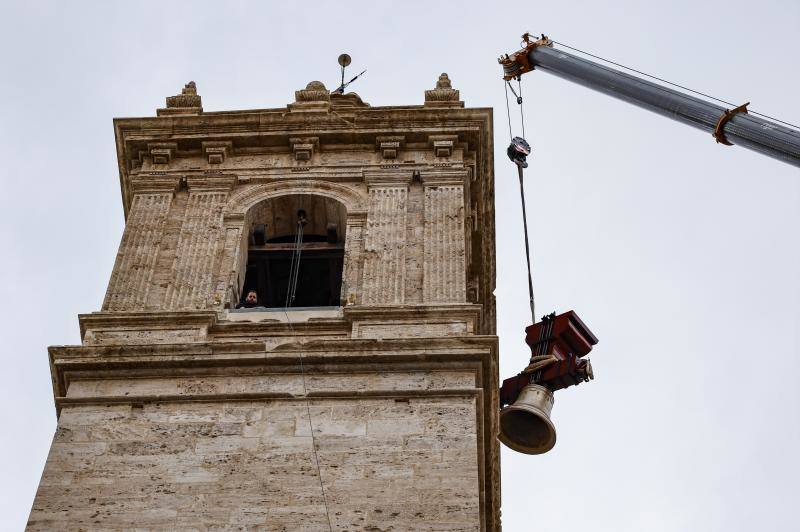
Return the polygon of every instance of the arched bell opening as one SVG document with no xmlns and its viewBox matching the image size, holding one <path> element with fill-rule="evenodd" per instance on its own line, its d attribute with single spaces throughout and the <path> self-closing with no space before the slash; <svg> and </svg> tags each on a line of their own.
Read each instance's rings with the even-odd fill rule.
<svg viewBox="0 0 800 532">
<path fill-rule="evenodd" d="M 252 207 L 247 213 L 248 245 L 247 264 L 240 306 L 253 307 L 245 303 L 248 293 L 254 290 L 258 296 L 258 306 L 270 308 L 293 307 L 324 307 L 340 305 L 347 211 L 343 204 L 331 198 L 316 195 L 298 194 L 275 197 L 265 200 Z"/>
</svg>

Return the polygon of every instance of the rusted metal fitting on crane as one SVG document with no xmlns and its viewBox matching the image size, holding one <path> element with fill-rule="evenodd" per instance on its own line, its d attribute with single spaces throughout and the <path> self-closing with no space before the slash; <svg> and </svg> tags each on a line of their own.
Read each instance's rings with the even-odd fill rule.
<svg viewBox="0 0 800 532">
<path fill-rule="evenodd" d="M 723 115 L 720 116 L 715 129 L 712 134 L 717 142 L 731 147 L 733 144 L 728 141 L 724 133 L 724 127 L 728 121 L 732 119 L 735 114 L 742 113 L 747 113 L 747 107 L 750 102 L 744 104 L 730 110 L 725 110 Z"/>
<path fill-rule="evenodd" d="M 542 34 L 539 39 L 533 40 L 532 36 L 527 32 L 521 36 L 523 48 L 516 52 L 510 55 L 506 54 L 497 60 L 503 66 L 504 72 L 503 80 L 508 81 L 534 69 L 534 67 L 529 60 L 528 55 L 532 50 L 539 46 L 547 46 L 552 47 L 553 43 L 546 35 Z"/>
</svg>

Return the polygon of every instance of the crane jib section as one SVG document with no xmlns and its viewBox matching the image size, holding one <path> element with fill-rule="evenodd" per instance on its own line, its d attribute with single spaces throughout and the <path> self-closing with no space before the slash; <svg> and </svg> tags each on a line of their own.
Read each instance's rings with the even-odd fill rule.
<svg viewBox="0 0 800 532">
<path fill-rule="evenodd" d="M 713 134 L 720 142 L 739 145 L 796 166 L 800 167 L 800 132 L 796 130 L 749 113 L 743 108 L 734 113 L 723 107 L 577 56 L 548 46 L 537 46 L 528 51 L 527 58 L 532 67 L 555 75 Z"/>
</svg>

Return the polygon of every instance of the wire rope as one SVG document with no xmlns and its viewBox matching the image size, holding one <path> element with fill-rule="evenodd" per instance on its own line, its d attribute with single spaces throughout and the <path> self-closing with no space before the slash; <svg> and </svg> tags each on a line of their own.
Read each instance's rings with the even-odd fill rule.
<svg viewBox="0 0 800 532">
<path fill-rule="evenodd" d="M 309 430 L 311 435 L 313 456 L 323 500 L 329 532 L 332 532 L 332 524 L 326 491 L 324 485 L 321 474 L 321 468 L 317 448 L 317 444 L 312 420 L 308 395 L 305 369 L 304 364 L 304 350 L 300 349 L 299 356 L 303 393 L 303 398 L 306 408 Z M 300 217 L 297 224 L 298 226 L 298 233 L 295 238 L 295 252 L 293 253 L 291 270 L 299 272 L 300 253 L 302 244 L 303 230 L 305 219 Z M 291 290 L 292 294 L 291 300 L 293 301 L 297 282 L 297 276 L 290 273 L 290 277 L 286 301 L 283 311 L 291 336 L 295 338 L 295 332 L 288 311 L 288 307 L 290 303 L 289 295 Z M 300 344 L 304 343 L 304 339 L 300 336 Z M 294 287 L 292 288 L 292 279 L 294 279 Z M 295 255 L 297 258 L 295 262 Z"/>
<path fill-rule="evenodd" d="M 513 139 L 513 135 L 512 131 L 511 122 L 510 108 L 508 96 L 508 82 L 504 82 L 505 92 L 506 102 L 508 122 L 509 134 L 509 140 Z"/>
</svg>

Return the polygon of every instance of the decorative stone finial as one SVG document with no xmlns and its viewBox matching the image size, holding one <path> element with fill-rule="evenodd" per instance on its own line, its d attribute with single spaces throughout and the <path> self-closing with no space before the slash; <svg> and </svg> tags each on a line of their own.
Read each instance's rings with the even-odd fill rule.
<svg viewBox="0 0 800 532">
<path fill-rule="evenodd" d="M 459 91 L 452 88 L 451 82 L 447 73 L 442 73 L 438 78 L 435 89 L 425 91 L 425 107 L 462 107 L 465 105 L 459 99 Z"/>
<path fill-rule="evenodd" d="M 201 98 L 197 93 L 196 82 L 190 81 L 185 85 L 180 94 L 166 97 L 166 108 L 158 109 L 157 116 L 170 115 L 192 115 L 202 113 L 202 107 Z"/>
<path fill-rule="evenodd" d="M 452 85 L 447 73 L 441 73 L 438 79 L 436 89 L 452 89 Z"/>
<path fill-rule="evenodd" d="M 311 81 L 304 90 L 299 90 L 295 92 L 296 102 L 317 102 L 321 101 L 330 102 L 330 93 L 322 82 L 318 81 Z"/>
</svg>

